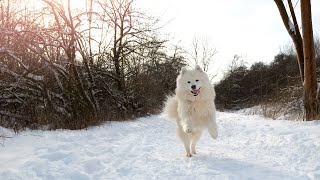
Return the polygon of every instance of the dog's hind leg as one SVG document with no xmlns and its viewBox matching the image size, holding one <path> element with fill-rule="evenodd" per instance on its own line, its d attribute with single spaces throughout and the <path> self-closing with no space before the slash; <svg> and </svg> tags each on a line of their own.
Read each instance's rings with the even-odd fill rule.
<svg viewBox="0 0 320 180">
<path fill-rule="evenodd" d="M 212 121 L 209 121 L 208 127 L 208 131 L 212 138 L 217 139 L 218 135 L 217 126 L 215 121 L 214 120 L 210 120 Z"/>
<path fill-rule="evenodd" d="M 196 154 L 196 149 L 195 148 L 196 144 L 199 140 L 201 136 L 202 133 L 200 132 L 196 132 L 198 133 L 192 133 L 191 142 L 191 152 L 192 154 Z"/>
<path fill-rule="evenodd" d="M 181 141 L 182 141 L 185 148 L 186 154 L 187 157 L 191 157 L 192 155 L 190 151 L 191 137 L 190 138 L 191 134 L 188 134 L 183 131 L 181 127 L 177 127 L 176 129 L 177 135 Z"/>
</svg>

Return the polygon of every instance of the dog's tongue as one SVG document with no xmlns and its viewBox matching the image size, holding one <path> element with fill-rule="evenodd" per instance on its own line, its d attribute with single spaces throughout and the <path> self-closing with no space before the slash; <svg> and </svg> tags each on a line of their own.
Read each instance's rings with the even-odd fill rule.
<svg viewBox="0 0 320 180">
<path fill-rule="evenodd" d="M 192 96 L 196 96 L 200 93 L 200 89 L 196 90 L 192 90 L 191 93 L 194 95 Z"/>
</svg>

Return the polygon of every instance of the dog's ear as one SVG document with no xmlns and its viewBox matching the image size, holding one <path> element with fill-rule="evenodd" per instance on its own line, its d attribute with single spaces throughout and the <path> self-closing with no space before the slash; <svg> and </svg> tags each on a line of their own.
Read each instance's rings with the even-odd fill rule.
<svg viewBox="0 0 320 180">
<path fill-rule="evenodd" d="M 187 68 L 186 67 L 182 67 L 182 68 L 180 72 L 181 75 L 185 74 L 187 70 Z"/>
<path fill-rule="evenodd" d="M 203 72 L 202 68 L 198 65 L 197 66 L 196 64 L 195 69 L 201 72 Z"/>
</svg>

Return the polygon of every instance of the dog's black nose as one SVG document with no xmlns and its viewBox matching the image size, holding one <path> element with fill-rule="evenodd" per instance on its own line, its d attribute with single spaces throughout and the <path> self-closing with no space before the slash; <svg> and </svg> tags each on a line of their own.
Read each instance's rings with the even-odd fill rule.
<svg viewBox="0 0 320 180">
<path fill-rule="evenodd" d="M 192 89 L 196 89 L 196 85 L 192 85 L 191 87 Z"/>
</svg>

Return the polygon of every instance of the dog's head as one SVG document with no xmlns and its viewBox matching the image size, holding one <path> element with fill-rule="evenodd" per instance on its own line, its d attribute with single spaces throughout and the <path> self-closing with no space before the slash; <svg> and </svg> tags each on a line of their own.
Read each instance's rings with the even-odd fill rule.
<svg viewBox="0 0 320 180">
<path fill-rule="evenodd" d="M 184 91 L 190 95 L 192 96 L 196 96 L 201 95 L 201 91 L 209 85 L 210 86 L 211 85 L 209 79 L 207 75 L 201 68 L 199 65 L 196 65 L 194 69 L 190 70 L 189 70 L 185 67 L 182 68 L 180 72 L 180 74 L 177 79 L 177 89 Z"/>
</svg>

